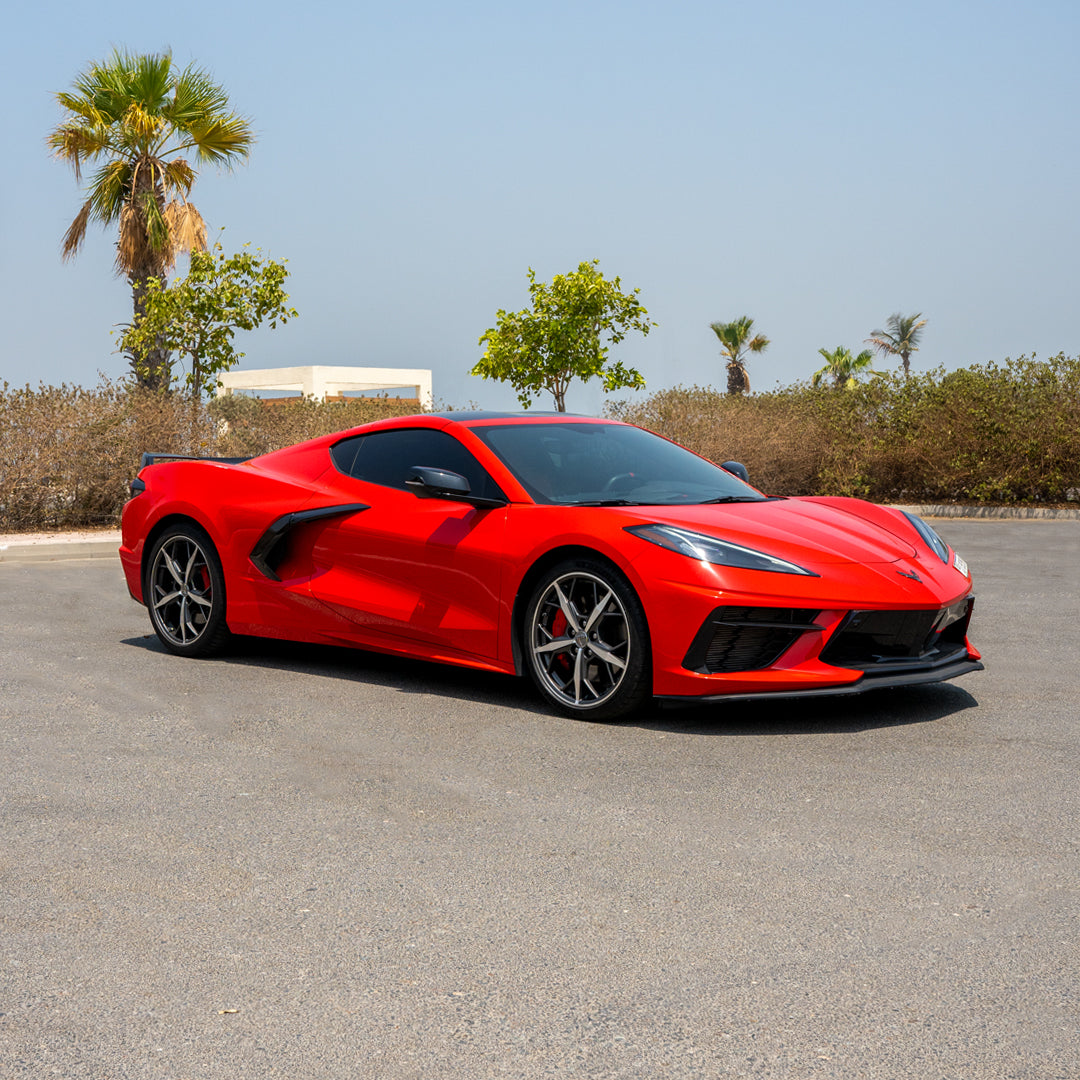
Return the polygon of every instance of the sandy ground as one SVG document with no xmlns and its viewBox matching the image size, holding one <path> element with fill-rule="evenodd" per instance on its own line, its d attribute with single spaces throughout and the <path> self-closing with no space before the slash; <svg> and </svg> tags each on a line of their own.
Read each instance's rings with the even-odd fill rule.
<svg viewBox="0 0 1080 1080">
<path fill-rule="evenodd" d="M 70 543 L 109 542 L 115 541 L 118 545 L 122 536 L 119 529 L 89 529 L 59 532 L 36 532 L 13 534 L 0 534 L 0 549 L 8 547 L 40 546 L 46 544 Z"/>
</svg>

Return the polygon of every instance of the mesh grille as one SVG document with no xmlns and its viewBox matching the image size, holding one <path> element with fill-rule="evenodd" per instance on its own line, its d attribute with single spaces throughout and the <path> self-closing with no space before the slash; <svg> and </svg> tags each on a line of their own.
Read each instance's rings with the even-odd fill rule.
<svg viewBox="0 0 1080 1080">
<path fill-rule="evenodd" d="M 717 608 L 704 623 L 684 661 L 684 666 L 692 670 L 713 674 L 758 670 L 772 665 L 800 635 L 808 630 L 819 630 L 812 622 L 818 611 L 807 609 L 736 607 Z"/>
<path fill-rule="evenodd" d="M 821 652 L 821 661 L 838 666 L 865 669 L 885 664 L 903 664 L 914 665 L 935 662 L 945 656 L 964 648 L 973 600 L 968 598 L 943 609 L 915 611 L 852 611 Z"/>
</svg>

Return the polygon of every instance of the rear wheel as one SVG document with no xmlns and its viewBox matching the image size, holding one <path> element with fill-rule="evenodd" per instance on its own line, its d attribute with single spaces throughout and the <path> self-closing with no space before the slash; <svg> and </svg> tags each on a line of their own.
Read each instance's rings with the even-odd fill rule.
<svg viewBox="0 0 1080 1080">
<path fill-rule="evenodd" d="M 524 641 L 530 675 L 544 697 L 569 715 L 599 719 L 620 717 L 635 711 L 650 695 L 650 661 L 647 626 L 641 604 L 629 583 L 615 569 L 596 560 L 567 561 L 551 569 L 536 585 L 527 608 Z"/>
<path fill-rule="evenodd" d="M 155 632 L 166 649 L 175 654 L 192 657 L 208 656 L 221 652 L 230 636 L 225 620 L 225 585 L 220 560 L 209 536 L 199 527 L 189 523 L 179 523 L 168 528 L 155 541 L 147 561 L 144 596 Z"/>
</svg>

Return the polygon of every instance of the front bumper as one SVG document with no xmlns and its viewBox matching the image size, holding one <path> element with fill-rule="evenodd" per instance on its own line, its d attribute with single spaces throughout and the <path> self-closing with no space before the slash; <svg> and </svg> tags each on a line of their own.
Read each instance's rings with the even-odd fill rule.
<svg viewBox="0 0 1080 1080">
<path fill-rule="evenodd" d="M 875 687 L 913 685 L 947 680 L 981 668 L 980 655 L 966 636 L 972 608 L 969 580 L 963 580 L 960 594 L 925 588 L 902 595 L 893 590 L 841 595 L 816 583 L 820 594 L 816 598 L 801 580 L 802 594 L 769 595 L 664 581 L 645 599 L 654 661 L 653 694 L 660 700 L 704 701 L 864 692 Z"/>
</svg>

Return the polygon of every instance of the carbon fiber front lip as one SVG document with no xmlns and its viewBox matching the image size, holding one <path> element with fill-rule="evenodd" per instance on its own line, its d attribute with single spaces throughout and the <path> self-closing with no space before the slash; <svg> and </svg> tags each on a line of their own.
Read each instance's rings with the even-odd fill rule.
<svg viewBox="0 0 1080 1080">
<path fill-rule="evenodd" d="M 976 660 L 963 660 L 929 670 L 876 676 L 866 676 L 853 683 L 842 686 L 790 691 L 769 691 L 698 696 L 688 695 L 675 695 L 657 696 L 655 700 L 670 706 L 693 706 L 743 700 L 787 699 L 832 696 L 851 696 L 873 690 L 935 683 L 952 679 L 971 672 L 984 669 L 984 663 Z"/>
</svg>

